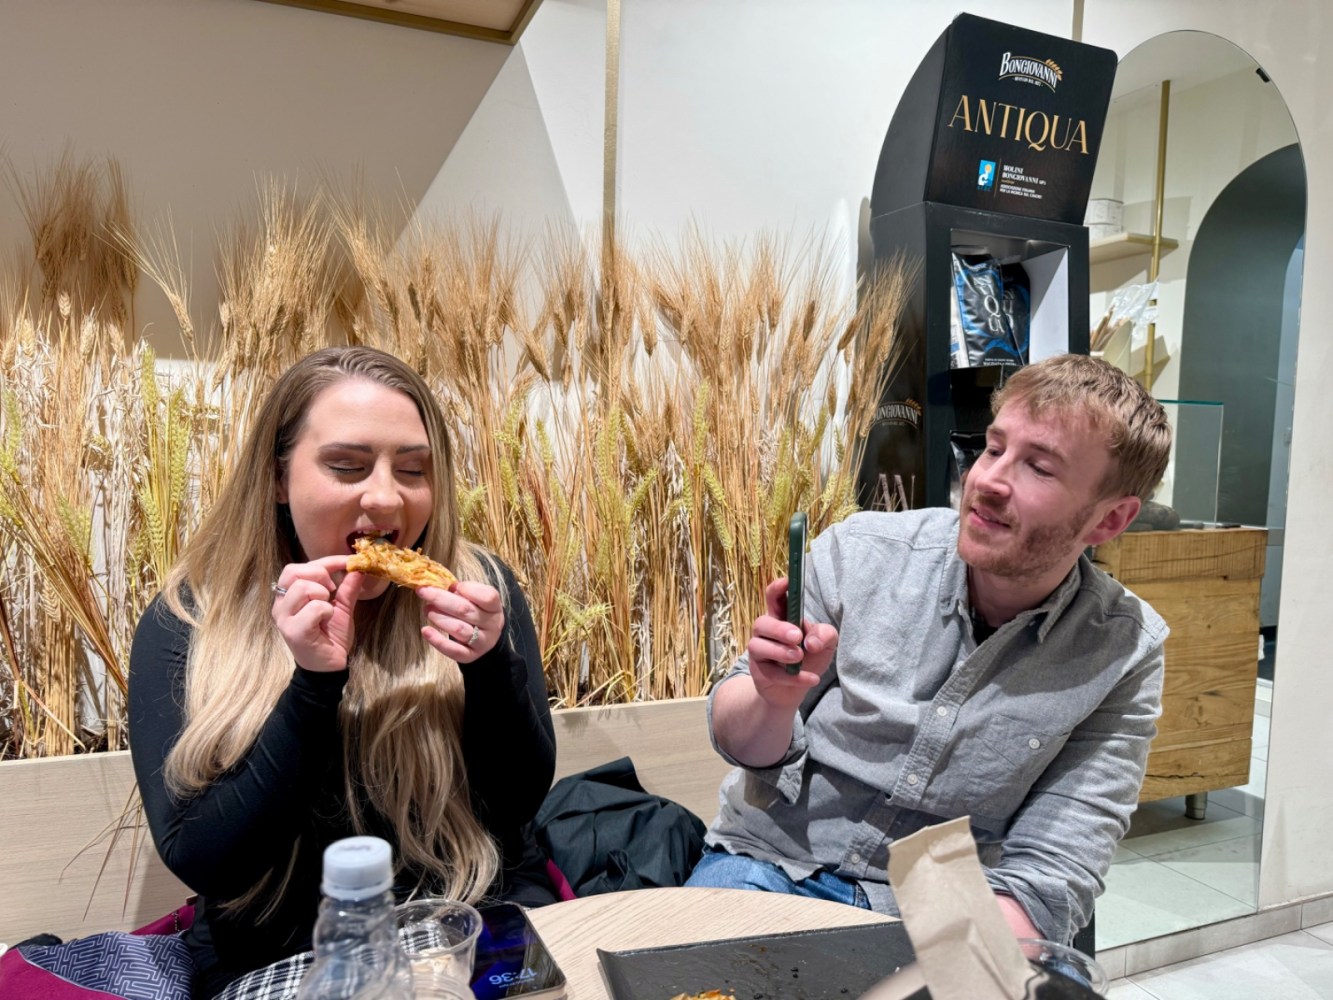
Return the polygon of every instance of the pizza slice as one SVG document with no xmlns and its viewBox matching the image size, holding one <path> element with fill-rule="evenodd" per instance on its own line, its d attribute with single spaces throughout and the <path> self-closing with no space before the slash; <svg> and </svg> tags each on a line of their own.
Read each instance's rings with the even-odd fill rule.
<svg viewBox="0 0 1333 1000">
<path fill-rule="evenodd" d="M 446 589 L 457 580 L 449 569 L 424 554 L 395 545 L 386 540 L 372 537 L 359 537 L 353 543 L 355 554 L 349 558 L 346 569 L 350 572 L 360 572 L 387 579 L 400 586 L 415 588 L 430 586 Z"/>
</svg>

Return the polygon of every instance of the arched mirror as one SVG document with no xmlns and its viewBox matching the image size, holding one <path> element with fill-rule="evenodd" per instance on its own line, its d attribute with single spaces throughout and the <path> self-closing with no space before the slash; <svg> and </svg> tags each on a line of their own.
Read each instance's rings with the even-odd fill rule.
<svg viewBox="0 0 1333 1000">
<path fill-rule="evenodd" d="M 1171 467 L 1156 497 L 1162 518 L 1151 535 L 1121 540 L 1154 552 L 1157 576 L 1123 582 L 1155 605 L 1172 626 L 1163 714 L 1140 806 L 1116 857 L 1097 907 L 1097 946 L 1108 949 L 1255 911 L 1272 685 L 1280 674 L 1277 612 L 1303 251 L 1306 173 L 1294 126 L 1282 96 L 1251 56 L 1216 35 L 1176 31 L 1150 40 L 1127 54 L 1120 63 L 1090 204 L 1092 318 L 1106 317 L 1093 348 L 1149 385 L 1173 418 L 1176 440 Z"/>
</svg>

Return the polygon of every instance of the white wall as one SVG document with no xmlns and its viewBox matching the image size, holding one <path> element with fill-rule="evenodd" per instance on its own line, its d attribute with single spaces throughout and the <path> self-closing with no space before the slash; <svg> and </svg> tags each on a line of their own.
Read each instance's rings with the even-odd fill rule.
<svg viewBox="0 0 1333 1000">
<path fill-rule="evenodd" d="M 538 236 L 547 224 L 570 224 L 585 233 L 601 225 L 602 197 L 606 8 L 602 0 L 545 0 L 490 87 L 419 204 L 420 218 L 445 218 L 468 212 L 499 213 L 516 232 Z"/>
<path fill-rule="evenodd" d="M 869 198 L 883 140 L 900 96 L 920 60 L 960 10 L 1068 37 L 1073 23 L 1070 0 L 1022 0 L 949 4 L 926 0 L 843 0 L 823 3 L 804 0 L 627 0 L 623 7 L 621 213 L 633 227 L 671 234 L 693 219 L 722 239 L 768 230 L 803 235 L 845 230 L 848 217 L 853 235 L 862 200 Z"/>
<path fill-rule="evenodd" d="M 231 223 L 241 207 L 253 207 L 257 177 L 311 180 L 323 169 L 345 177 L 358 165 L 372 194 L 415 205 L 435 177 L 492 81 L 514 51 L 504 46 L 247 0 L 43 0 L 5 3 L 0 19 L 0 147 L 23 176 L 50 164 L 68 144 L 77 156 L 112 155 L 122 160 L 133 188 L 135 217 L 150 221 L 169 215 L 192 268 L 196 321 L 202 330 L 217 317 L 213 251 L 216 229 Z M 138 314 L 165 347 L 177 330 L 162 296 L 147 289 L 139 295 Z M 27 240 L 16 203 L 0 191 L 0 254 Z"/>
</svg>

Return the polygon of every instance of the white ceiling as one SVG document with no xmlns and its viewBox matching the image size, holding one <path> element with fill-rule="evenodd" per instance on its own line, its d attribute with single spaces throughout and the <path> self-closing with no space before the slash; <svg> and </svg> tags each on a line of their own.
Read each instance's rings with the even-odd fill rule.
<svg viewBox="0 0 1333 1000">
<path fill-rule="evenodd" d="M 266 0 L 270 2 L 331 13 L 348 15 L 480 39 L 512 44 L 516 41 L 541 0 Z"/>
</svg>

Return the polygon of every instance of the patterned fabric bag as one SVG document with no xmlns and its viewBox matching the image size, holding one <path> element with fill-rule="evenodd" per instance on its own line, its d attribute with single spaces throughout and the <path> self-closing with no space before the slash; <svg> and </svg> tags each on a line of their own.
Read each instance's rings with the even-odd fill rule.
<svg viewBox="0 0 1333 1000">
<path fill-rule="evenodd" d="M 313 953 L 307 951 L 281 960 L 263 968 L 251 972 L 234 981 L 213 1000 L 295 1000 L 301 980 L 313 961 Z"/>
<path fill-rule="evenodd" d="M 193 907 L 186 906 L 132 933 L 106 932 L 55 945 L 20 945 L 0 955 L 0 996 L 8 1000 L 189 1000 L 193 970 L 188 948 L 177 933 L 189 926 L 193 918 Z"/>
<path fill-rule="evenodd" d="M 246 974 L 233 982 L 212 1000 L 295 1000 L 302 979 L 313 963 L 313 951 L 305 951 Z M 399 940 L 401 945 L 417 950 L 439 943 L 438 932 L 436 937 L 432 938 L 429 930 L 407 930 L 399 929 Z"/>
</svg>

